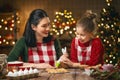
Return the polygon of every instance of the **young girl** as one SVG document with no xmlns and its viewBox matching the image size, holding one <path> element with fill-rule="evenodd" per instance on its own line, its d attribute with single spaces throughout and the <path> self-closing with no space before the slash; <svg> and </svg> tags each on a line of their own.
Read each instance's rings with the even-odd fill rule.
<svg viewBox="0 0 120 80">
<path fill-rule="evenodd" d="M 21 60 L 24 62 L 28 62 L 24 64 L 27 65 L 31 65 L 33 67 L 48 68 L 54 66 L 55 61 L 62 55 L 61 47 L 58 39 L 55 38 L 49 35 L 49 32 L 51 27 L 49 18 L 47 14 L 44 10 L 40 9 L 35 9 L 37 10 L 33 10 L 29 17 L 29 18 L 26 24 L 24 33 L 22 38 L 18 40 L 16 44 L 10 53 L 7 60 L 10 61 L 14 61 L 19 60 L 19 57 L 21 57 Z"/>
<path fill-rule="evenodd" d="M 97 14 L 90 12 L 92 11 L 87 11 L 83 17 L 77 21 L 76 28 L 76 36 L 72 41 L 71 45 L 71 49 L 70 60 L 69 59 L 65 59 L 63 62 L 71 67 L 80 67 L 95 66 L 99 64 L 103 64 L 103 56 L 104 50 L 101 40 L 95 36 L 97 26 L 95 21 L 96 15 Z"/>
</svg>

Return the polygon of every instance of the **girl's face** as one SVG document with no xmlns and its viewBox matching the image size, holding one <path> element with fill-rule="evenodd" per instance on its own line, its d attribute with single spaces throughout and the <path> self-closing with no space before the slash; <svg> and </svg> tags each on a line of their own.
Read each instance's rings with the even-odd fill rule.
<svg viewBox="0 0 120 80">
<path fill-rule="evenodd" d="M 91 40 L 92 36 L 92 33 L 90 33 L 86 31 L 85 31 L 83 27 L 79 26 L 80 27 L 76 27 L 76 36 L 79 40 L 81 43 L 85 43 Z"/>
<path fill-rule="evenodd" d="M 39 24 L 36 26 L 32 26 L 32 28 L 35 32 L 36 36 L 40 37 L 44 38 L 42 37 L 47 37 L 49 33 L 51 27 L 49 18 L 48 17 L 44 17 L 44 18 L 40 20 Z"/>
</svg>

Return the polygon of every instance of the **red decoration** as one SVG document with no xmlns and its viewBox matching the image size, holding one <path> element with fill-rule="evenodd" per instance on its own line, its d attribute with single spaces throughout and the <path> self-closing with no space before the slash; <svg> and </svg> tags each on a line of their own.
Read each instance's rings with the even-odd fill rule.
<svg viewBox="0 0 120 80">
<path fill-rule="evenodd" d="M 6 37 L 6 39 L 10 40 L 13 39 L 13 35 L 11 34 L 7 34 Z"/>
</svg>

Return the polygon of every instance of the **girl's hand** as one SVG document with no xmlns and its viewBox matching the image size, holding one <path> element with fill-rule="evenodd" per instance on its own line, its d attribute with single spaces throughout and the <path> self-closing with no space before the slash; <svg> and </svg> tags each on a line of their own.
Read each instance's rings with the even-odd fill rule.
<svg viewBox="0 0 120 80">
<path fill-rule="evenodd" d="M 59 59 L 60 62 L 62 62 L 66 61 L 67 58 L 68 60 L 67 55 L 63 54 Z"/>
<path fill-rule="evenodd" d="M 87 65 L 81 65 L 79 62 L 80 66 L 78 67 L 83 68 L 87 68 L 89 66 Z"/>
<path fill-rule="evenodd" d="M 92 66 L 88 66 L 88 68 L 93 69 L 98 69 L 103 65 L 99 64 L 98 65 Z"/>
<path fill-rule="evenodd" d="M 62 62 L 70 67 L 74 67 L 73 66 L 74 63 L 67 58 L 64 58 L 64 60 Z"/>
</svg>

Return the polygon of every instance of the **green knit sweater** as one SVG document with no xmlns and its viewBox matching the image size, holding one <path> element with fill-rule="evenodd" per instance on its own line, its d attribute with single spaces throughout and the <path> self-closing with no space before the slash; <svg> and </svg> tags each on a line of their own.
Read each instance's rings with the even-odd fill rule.
<svg viewBox="0 0 120 80">
<path fill-rule="evenodd" d="M 22 57 L 22 61 L 24 62 L 28 62 L 28 48 L 25 42 L 25 38 L 23 37 L 21 38 L 17 41 L 15 45 L 11 51 L 8 56 L 7 61 L 14 61 L 19 60 L 19 57 Z M 57 59 L 59 59 L 59 58 L 62 54 L 61 47 L 58 39 L 56 39 L 55 38 L 54 43 L 56 54 Z"/>
</svg>

